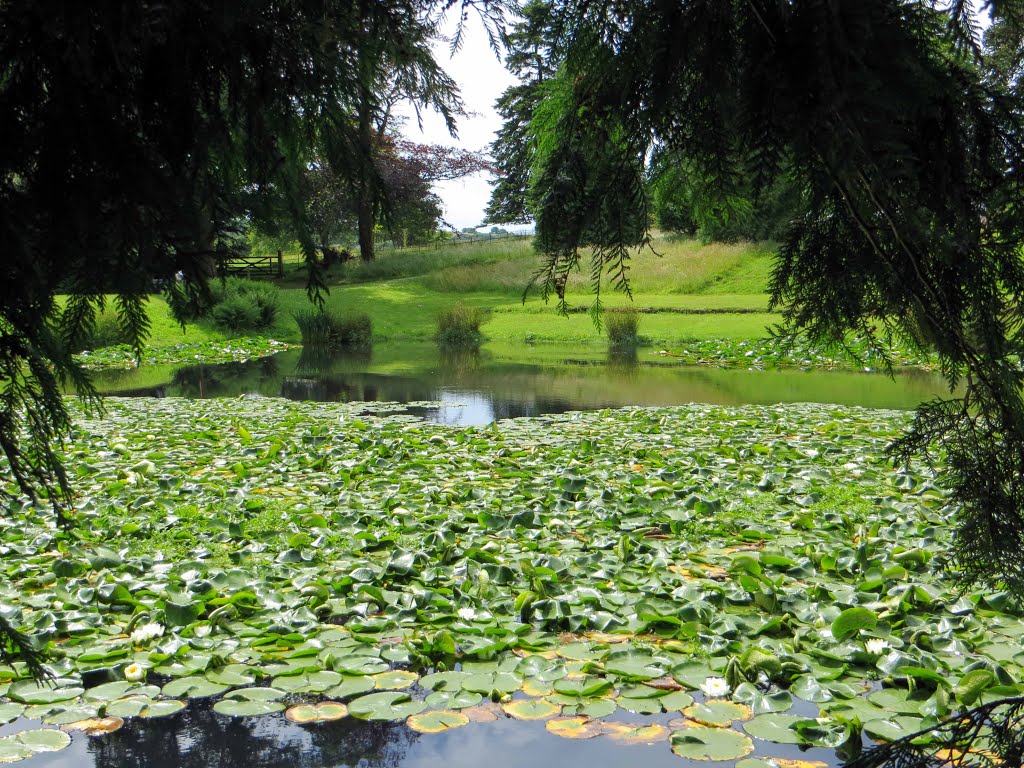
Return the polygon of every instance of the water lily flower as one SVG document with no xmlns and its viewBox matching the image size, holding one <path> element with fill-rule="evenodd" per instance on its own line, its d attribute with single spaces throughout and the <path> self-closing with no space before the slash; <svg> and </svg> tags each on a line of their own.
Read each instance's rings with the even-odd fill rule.
<svg viewBox="0 0 1024 768">
<path fill-rule="evenodd" d="M 157 623 L 147 623 L 135 629 L 131 635 L 131 640 L 134 644 L 139 645 L 143 644 L 164 634 L 165 628 L 161 625 Z"/>
<path fill-rule="evenodd" d="M 124 668 L 124 676 L 127 681 L 134 682 L 138 682 L 144 680 L 146 675 L 146 668 L 137 663 L 133 663 Z"/>
<path fill-rule="evenodd" d="M 711 698 L 719 698 L 728 695 L 730 689 L 726 680 L 719 677 L 708 677 L 699 687 L 706 697 Z"/>
<path fill-rule="evenodd" d="M 891 646 L 886 640 L 878 638 L 870 638 L 865 643 L 866 652 L 873 655 L 880 655 Z"/>
<path fill-rule="evenodd" d="M 465 607 L 458 609 L 457 614 L 461 619 L 466 620 L 471 620 L 476 617 L 476 612 L 472 608 L 468 607 Z"/>
</svg>

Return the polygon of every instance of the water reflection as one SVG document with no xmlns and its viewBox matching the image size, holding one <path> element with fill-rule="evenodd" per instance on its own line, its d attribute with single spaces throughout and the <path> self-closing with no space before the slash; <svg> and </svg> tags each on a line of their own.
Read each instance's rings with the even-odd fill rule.
<svg viewBox="0 0 1024 768">
<path fill-rule="evenodd" d="M 345 720 L 302 727 L 290 724 L 281 717 L 230 718 L 216 715 L 208 703 L 193 702 L 184 711 L 170 718 L 151 720 L 132 720 L 129 726 L 102 738 L 89 740 L 87 747 L 96 768 L 208 768 L 321 768 L 329 766 L 360 766 L 364 768 L 394 768 L 402 764 L 411 746 L 421 736 L 402 724 Z"/>
<path fill-rule="evenodd" d="M 258 361 L 168 369 L 145 368 L 138 371 L 97 374 L 98 388 L 106 394 L 137 396 L 225 397 L 256 394 L 301 400 L 421 403 L 427 401 L 440 404 L 412 411 L 425 418 L 447 424 L 485 424 L 496 419 L 633 405 L 660 406 L 699 402 L 732 405 L 755 403 L 813 402 L 885 408 L 912 408 L 924 400 L 943 394 L 942 380 L 931 374 L 915 372 L 900 375 L 895 381 L 879 374 L 788 370 L 749 371 L 680 366 L 653 355 L 649 350 L 521 349 L 518 357 L 506 360 L 490 352 L 440 352 L 434 345 L 404 346 L 380 345 L 373 350 L 339 355 L 315 350 L 295 350 Z"/>
</svg>

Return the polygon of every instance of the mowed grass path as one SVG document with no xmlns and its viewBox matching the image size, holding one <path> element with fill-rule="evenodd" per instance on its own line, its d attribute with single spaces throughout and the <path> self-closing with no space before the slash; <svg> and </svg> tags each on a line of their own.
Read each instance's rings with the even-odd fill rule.
<svg viewBox="0 0 1024 768">
<path fill-rule="evenodd" d="M 535 288 L 523 302 L 523 292 L 541 263 L 528 238 L 427 250 L 384 252 L 371 264 L 353 262 L 336 267 L 325 275 L 330 291 L 324 297 L 326 309 L 336 313 L 365 312 L 371 315 L 376 342 L 432 339 L 439 311 L 458 302 L 480 307 L 490 314 L 482 329 L 487 341 L 511 343 L 605 344 L 603 334 L 586 311 L 595 298 L 586 272 L 575 273 L 569 281 L 569 303 L 576 311 L 562 317 L 553 301 L 544 302 Z M 630 277 L 632 300 L 609 284 L 602 287 L 601 302 L 608 308 L 633 306 L 644 312 L 639 332 L 654 346 L 669 346 L 694 339 L 747 339 L 763 337 L 780 316 L 768 312 L 767 286 L 773 254 L 768 246 L 745 243 L 703 245 L 696 240 L 656 238 L 654 248 L 634 255 Z M 309 308 L 302 271 L 294 268 L 280 283 L 282 290 L 277 324 L 266 334 L 284 341 L 301 341 L 293 314 Z M 189 326 L 184 332 L 170 321 L 166 303 L 156 298 L 151 300 L 153 331 L 150 342 L 155 347 L 216 338 L 220 332 L 205 325 Z"/>
</svg>

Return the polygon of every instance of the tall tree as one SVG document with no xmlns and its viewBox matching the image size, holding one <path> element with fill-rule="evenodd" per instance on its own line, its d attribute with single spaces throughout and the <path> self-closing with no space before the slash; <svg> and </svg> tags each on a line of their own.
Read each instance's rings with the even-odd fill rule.
<svg viewBox="0 0 1024 768">
<path fill-rule="evenodd" d="M 1024 132 L 1019 101 L 1005 79 L 989 76 L 967 3 L 938 4 L 921 0 L 862 0 L 858 3 L 691 0 L 668 3 L 570 0 L 558 9 L 565 47 L 555 114 L 540 125 L 548 148 L 538 160 L 538 242 L 548 256 L 542 279 L 562 299 L 566 273 L 580 260 L 580 245 L 592 243 L 594 286 L 605 269 L 625 278 L 630 248 L 648 243 L 647 229 L 621 225 L 630 209 L 642 218 L 648 202 L 637 177 L 637 166 L 656 146 L 686 161 L 705 182 L 704 194 L 722 203 L 741 193 L 747 177 L 770 178 L 789 168 L 804 190 L 801 207 L 779 253 L 772 279 L 773 305 L 783 307 L 788 324 L 820 342 L 842 344 L 851 331 L 873 340 L 882 354 L 890 337 L 937 353 L 950 388 L 964 383 L 965 395 L 921 406 L 912 430 L 893 449 L 899 459 L 944 450 L 957 514 L 951 567 L 962 582 L 987 581 L 1024 594 L 1024 407 L 1019 359 L 1024 325 L 1024 189 Z M 1011 3 L 991 3 L 997 16 Z"/>
<path fill-rule="evenodd" d="M 504 122 L 490 148 L 495 161 L 495 175 L 491 197 L 485 212 L 485 221 L 499 223 L 520 223 L 532 220 L 528 199 L 530 184 L 530 174 L 536 150 L 534 136 L 530 129 L 534 111 L 544 98 L 544 84 L 556 74 L 558 63 L 553 44 L 557 36 L 553 4 L 544 0 L 532 0 L 522 7 L 520 20 L 507 36 L 505 65 L 521 81 L 506 90 L 497 101 L 496 108 Z"/>
<path fill-rule="evenodd" d="M 360 254 L 364 262 L 374 259 L 374 230 L 385 199 L 381 178 L 373 159 L 381 150 L 380 142 L 387 136 L 393 108 L 399 100 L 409 100 L 419 107 L 432 108 L 443 117 L 450 133 L 455 136 L 455 117 L 463 113 L 463 106 L 455 83 L 434 60 L 430 45 L 437 37 L 437 19 L 406 10 L 397 13 L 375 0 L 357 0 L 358 24 L 364 34 L 364 42 L 358 50 L 356 62 L 360 75 L 358 91 L 353 114 L 356 130 L 355 140 L 360 160 L 355 188 L 356 213 Z"/>
</svg>

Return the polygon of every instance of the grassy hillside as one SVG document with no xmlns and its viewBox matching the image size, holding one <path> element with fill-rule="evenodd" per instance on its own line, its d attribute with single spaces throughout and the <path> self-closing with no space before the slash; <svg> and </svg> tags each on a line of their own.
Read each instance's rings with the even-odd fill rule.
<svg viewBox="0 0 1024 768">
<path fill-rule="evenodd" d="M 352 262 L 337 266 L 325 276 L 331 291 L 324 297 L 326 307 L 333 312 L 369 312 L 377 342 L 430 339 L 434 335 L 436 315 L 458 301 L 485 309 L 490 315 L 482 330 L 489 341 L 509 343 L 563 343 L 604 345 L 604 337 L 585 310 L 594 300 L 587 273 L 574 274 L 569 283 L 569 299 L 575 311 L 567 317 L 559 316 L 553 303 L 544 303 L 535 289 L 522 301 L 524 289 L 541 264 L 528 238 L 431 249 L 383 252 L 373 264 Z M 668 346 L 692 339 L 723 338 L 746 339 L 760 337 L 779 317 L 768 313 L 766 289 L 773 254 L 767 246 L 742 243 L 704 245 L 694 240 L 657 237 L 654 248 L 633 257 L 631 273 L 632 300 L 608 284 L 603 286 L 602 300 L 607 307 L 633 306 L 644 312 L 639 330 L 651 345 Z M 217 341 L 233 336 L 202 321 L 183 330 L 174 322 L 164 301 L 155 297 L 150 300 L 152 327 L 150 344 L 156 348 L 187 342 Z M 310 307 L 304 288 L 305 274 L 294 266 L 282 281 L 278 321 L 264 334 L 291 343 L 301 340 L 293 315 Z"/>
</svg>

